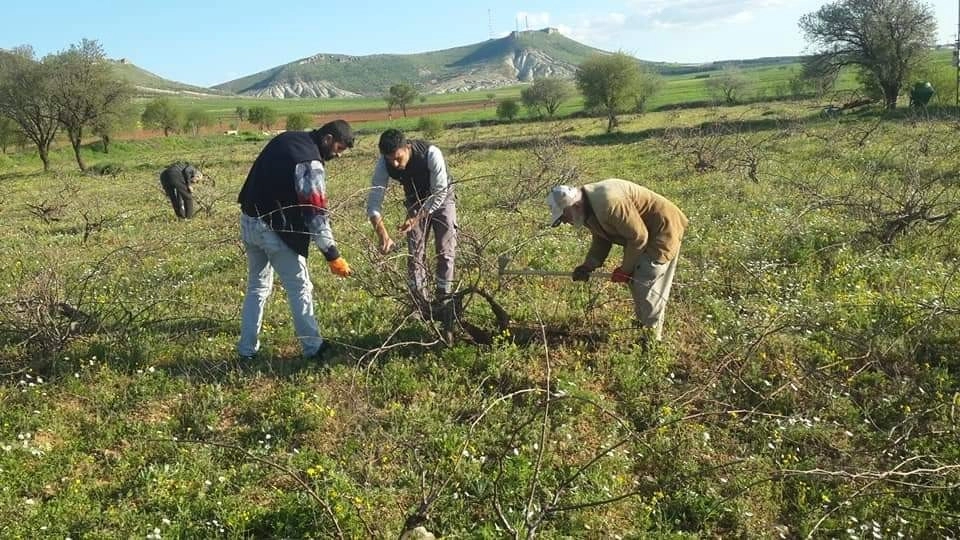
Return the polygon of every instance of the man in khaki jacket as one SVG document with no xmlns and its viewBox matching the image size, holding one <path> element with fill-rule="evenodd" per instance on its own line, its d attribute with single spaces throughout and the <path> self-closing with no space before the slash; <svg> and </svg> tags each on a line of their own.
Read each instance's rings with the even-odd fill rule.
<svg viewBox="0 0 960 540">
<path fill-rule="evenodd" d="M 662 339 L 662 329 L 665 309 L 674 275 L 682 238 L 689 220 L 676 205 L 664 197 L 644 187 L 622 179 L 609 179 L 579 187 L 555 186 L 546 199 L 552 214 L 552 227 L 566 222 L 576 227 L 586 227 L 592 234 L 592 243 L 583 263 L 573 270 L 573 281 L 587 281 L 592 271 L 602 266 L 614 243 L 624 247 L 622 264 L 614 270 L 611 280 L 620 283 L 629 283 L 635 303 L 635 313 L 638 325 L 654 329 L 656 340 Z"/>
</svg>

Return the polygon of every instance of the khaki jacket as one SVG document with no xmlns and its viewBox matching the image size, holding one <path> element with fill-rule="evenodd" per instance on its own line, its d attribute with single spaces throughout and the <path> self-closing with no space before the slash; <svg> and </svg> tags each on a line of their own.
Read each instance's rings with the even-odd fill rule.
<svg viewBox="0 0 960 540">
<path fill-rule="evenodd" d="M 613 244 L 623 245 L 624 249 L 622 267 L 625 272 L 632 273 L 642 254 L 659 263 L 668 262 L 677 256 L 682 238 L 689 220 L 676 205 L 664 197 L 640 185 L 625 180 L 613 178 L 586 185 L 582 188 L 589 205 L 584 225 L 592 232 L 592 242 L 584 264 L 594 268 L 602 266 Z"/>
</svg>

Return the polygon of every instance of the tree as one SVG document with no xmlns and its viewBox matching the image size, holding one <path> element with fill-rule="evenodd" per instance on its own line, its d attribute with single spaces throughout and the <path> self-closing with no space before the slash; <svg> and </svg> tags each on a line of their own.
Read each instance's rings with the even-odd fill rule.
<svg viewBox="0 0 960 540">
<path fill-rule="evenodd" d="M 407 115 L 407 106 L 415 100 L 418 94 L 417 90 L 408 84 L 404 83 L 400 83 L 390 87 L 384 98 L 388 106 L 388 110 L 392 111 L 393 107 L 399 107 L 405 118 Z"/>
<path fill-rule="evenodd" d="M 0 115 L 0 153 L 5 154 L 8 147 L 16 142 L 18 134 L 18 128 L 16 122 L 9 118 Z"/>
<path fill-rule="evenodd" d="M 235 112 L 241 124 L 247 117 L 248 113 L 248 109 L 243 106 L 236 106 Z"/>
<path fill-rule="evenodd" d="M 648 100 L 661 91 L 664 84 L 663 78 L 657 72 L 650 68 L 640 67 L 640 80 L 634 100 L 635 102 L 635 112 L 640 113 L 645 112 Z"/>
<path fill-rule="evenodd" d="M 304 113 L 291 113 L 286 118 L 286 131 L 302 131 L 311 126 L 311 117 Z"/>
<path fill-rule="evenodd" d="M 596 54 L 584 61 L 579 67 L 575 75 L 577 87 L 583 95 L 586 109 L 600 109 L 608 118 L 607 133 L 611 133 L 616 124 L 616 115 L 627 112 L 636 106 L 636 98 L 640 91 L 641 77 L 637 60 L 622 52 L 611 54 Z"/>
<path fill-rule="evenodd" d="M 115 134 L 122 131 L 130 131 L 136 128 L 140 115 L 137 104 L 129 103 L 126 106 L 113 109 L 106 114 L 101 116 L 95 121 L 91 127 L 93 133 L 101 138 L 101 145 L 104 153 L 108 153 L 111 137 Z"/>
<path fill-rule="evenodd" d="M 738 68 L 734 66 L 726 66 L 717 74 L 711 76 L 706 82 L 707 87 L 710 92 L 716 99 L 720 100 L 729 105 L 736 104 L 742 96 L 742 91 L 747 85 L 747 80 L 742 71 Z"/>
<path fill-rule="evenodd" d="M 212 115 L 206 111 L 198 109 L 192 109 L 187 114 L 184 123 L 184 127 L 189 129 L 193 132 L 194 136 L 198 135 L 201 127 L 205 127 L 213 124 L 214 121 Z"/>
<path fill-rule="evenodd" d="M 51 97 L 49 67 L 35 60 L 33 50 L 26 45 L 9 51 L 0 50 L 0 115 L 12 119 L 19 127 L 19 132 L 36 146 L 45 171 L 49 171 L 49 150 L 59 128 L 58 116 L 56 106 Z"/>
<path fill-rule="evenodd" d="M 504 98 L 498 105 L 496 111 L 497 117 L 502 119 L 511 120 L 517 116 L 519 112 L 519 104 L 514 98 Z"/>
<path fill-rule="evenodd" d="M 936 24 L 931 7 L 916 0 L 838 0 L 802 17 L 799 25 L 809 43 L 818 50 L 807 62 L 813 71 L 834 73 L 847 66 L 859 67 L 861 80 L 868 92 L 882 98 L 888 111 L 895 109 L 899 93 L 913 70 L 920 64 L 934 43 Z"/>
<path fill-rule="evenodd" d="M 49 66 L 52 80 L 51 96 L 57 108 L 59 121 L 68 135 L 78 165 L 81 171 L 86 169 L 80 150 L 85 129 L 97 123 L 99 118 L 125 106 L 133 95 L 133 86 L 116 76 L 107 60 L 100 44 L 95 40 L 82 39 L 80 43 L 72 45 L 66 50 L 45 58 L 43 62 Z"/>
<path fill-rule="evenodd" d="M 141 118 L 144 126 L 163 130 L 165 136 L 169 136 L 170 132 L 179 130 L 183 124 L 183 119 L 184 115 L 182 109 L 168 98 L 158 98 L 147 104 Z"/>
<path fill-rule="evenodd" d="M 272 108 L 265 106 L 256 106 L 250 108 L 248 112 L 248 118 L 251 123 L 258 125 L 261 130 L 268 129 L 277 121 L 277 112 Z"/>
<path fill-rule="evenodd" d="M 524 105 L 532 115 L 543 117 L 553 117 L 562 102 L 570 96 L 571 92 L 570 86 L 566 81 L 556 78 L 545 78 L 537 80 L 531 85 L 521 91 L 521 99 Z"/>
</svg>

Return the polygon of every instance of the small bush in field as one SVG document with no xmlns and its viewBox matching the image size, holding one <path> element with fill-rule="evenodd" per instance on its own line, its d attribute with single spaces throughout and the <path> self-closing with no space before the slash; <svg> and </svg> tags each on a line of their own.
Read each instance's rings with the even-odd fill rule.
<svg viewBox="0 0 960 540">
<path fill-rule="evenodd" d="M 310 116 L 304 113 L 290 113 L 286 119 L 286 131 L 302 131 L 310 127 L 311 121 Z"/>
<path fill-rule="evenodd" d="M 431 139 L 435 138 L 443 132 L 444 126 L 440 120 L 434 117 L 425 117 L 420 118 L 417 125 L 417 130 L 423 133 L 424 137 Z"/>
<path fill-rule="evenodd" d="M 519 113 L 519 104 L 515 99 L 509 98 L 503 100 L 498 104 L 496 113 L 499 119 L 513 120 Z"/>
</svg>

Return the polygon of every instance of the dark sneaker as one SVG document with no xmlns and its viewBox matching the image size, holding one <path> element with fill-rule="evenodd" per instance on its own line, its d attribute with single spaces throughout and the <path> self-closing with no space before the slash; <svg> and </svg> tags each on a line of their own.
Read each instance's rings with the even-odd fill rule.
<svg viewBox="0 0 960 540">
<path fill-rule="evenodd" d="M 304 357 L 308 360 L 313 361 L 319 361 L 321 362 L 325 360 L 325 357 L 330 351 L 331 346 L 328 340 L 324 340 L 321 344 L 317 351 L 312 354 Z"/>
</svg>

